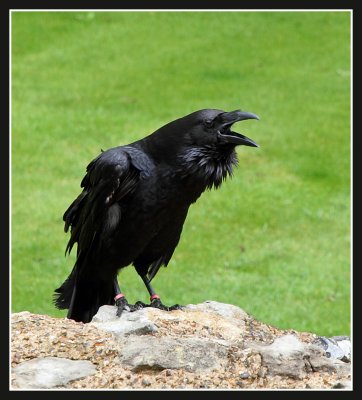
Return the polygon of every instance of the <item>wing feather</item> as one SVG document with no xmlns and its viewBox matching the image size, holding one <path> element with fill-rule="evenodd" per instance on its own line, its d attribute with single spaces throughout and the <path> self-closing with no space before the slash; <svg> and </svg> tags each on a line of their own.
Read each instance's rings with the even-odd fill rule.
<svg viewBox="0 0 362 400">
<path fill-rule="evenodd" d="M 81 183 L 83 189 L 82 193 L 78 196 L 65 212 L 63 218 L 65 222 L 65 232 L 70 228 L 71 236 L 66 248 L 66 252 L 70 253 L 75 243 L 78 243 L 78 258 L 82 253 L 82 259 L 86 255 L 95 244 L 99 245 L 106 234 L 110 234 L 117 227 L 121 220 L 121 210 L 120 201 L 126 196 L 133 192 L 138 183 L 141 170 L 135 167 L 128 152 L 122 149 L 122 147 L 116 147 L 103 152 L 88 165 L 86 174 Z"/>
</svg>

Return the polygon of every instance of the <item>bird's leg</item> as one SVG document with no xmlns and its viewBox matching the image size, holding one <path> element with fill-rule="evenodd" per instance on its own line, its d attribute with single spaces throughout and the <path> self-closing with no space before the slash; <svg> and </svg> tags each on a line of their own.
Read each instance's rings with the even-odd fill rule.
<svg viewBox="0 0 362 400">
<path fill-rule="evenodd" d="M 115 277 L 114 280 L 114 287 L 116 295 L 114 296 L 115 304 L 117 307 L 117 312 L 116 314 L 119 318 L 124 310 L 132 312 L 140 308 L 133 305 L 129 304 L 125 296 L 121 291 L 120 287 L 118 283 L 117 277 Z"/>
<path fill-rule="evenodd" d="M 164 305 L 161 301 L 160 297 L 154 290 L 149 281 L 149 280 L 146 275 L 140 275 L 150 295 L 150 303 L 151 304 L 147 305 L 144 303 L 139 301 L 135 303 L 135 306 L 144 307 L 152 307 L 167 311 L 177 310 L 178 309 L 182 309 L 182 306 L 181 306 L 177 304 L 174 305 L 169 307 Z"/>
</svg>

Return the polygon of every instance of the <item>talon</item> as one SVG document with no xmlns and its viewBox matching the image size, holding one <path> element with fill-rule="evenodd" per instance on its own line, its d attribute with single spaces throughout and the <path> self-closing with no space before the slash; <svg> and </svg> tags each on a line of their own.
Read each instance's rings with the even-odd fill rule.
<svg viewBox="0 0 362 400">
<path fill-rule="evenodd" d="M 148 307 L 148 305 L 140 301 L 138 301 L 134 304 L 135 310 L 138 310 L 143 308 Z"/>
<path fill-rule="evenodd" d="M 166 311 L 180 310 L 184 307 L 177 304 L 174 305 L 169 307 L 164 305 L 161 301 L 159 297 L 155 297 L 151 302 L 149 306 L 150 307 L 156 308 Z"/>
<path fill-rule="evenodd" d="M 180 310 L 184 309 L 184 306 L 178 305 L 180 304 L 176 304 L 170 307 L 169 308 L 170 311 L 175 310 Z"/>
<path fill-rule="evenodd" d="M 130 310 L 129 305 L 127 299 L 123 296 L 117 299 L 116 298 L 115 304 L 117 307 L 116 317 L 121 317 L 122 314 L 124 310 L 128 311 Z"/>
</svg>

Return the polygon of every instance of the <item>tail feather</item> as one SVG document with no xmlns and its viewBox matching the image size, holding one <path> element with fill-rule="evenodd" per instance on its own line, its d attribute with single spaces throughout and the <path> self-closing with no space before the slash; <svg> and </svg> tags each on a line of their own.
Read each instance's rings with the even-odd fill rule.
<svg viewBox="0 0 362 400">
<path fill-rule="evenodd" d="M 55 290 L 53 301 L 55 305 L 58 309 L 68 309 L 67 318 L 80 322 L 87 323 L 91 321 L 93 317 L 98 311 L 99 307 L 103 305 L 110 305 L 114 304 L 115 289 L 114 288 L 113 279 L 105 281 L 100 279 L 101 278 L 96 279 L 89 277 L 82 277 L 82 279 L 77 279 L 77 271 L 75 266 L 72 272 L 60 287 Z"/>
</svg>

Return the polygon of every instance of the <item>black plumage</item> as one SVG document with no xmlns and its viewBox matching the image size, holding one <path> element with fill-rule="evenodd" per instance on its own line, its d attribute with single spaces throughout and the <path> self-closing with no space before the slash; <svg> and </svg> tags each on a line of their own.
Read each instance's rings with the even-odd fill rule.
<svg viewBox="0 0 362 400">
<path fill-rule="evenodd" d="M 81 183 L 83 190 L 64 213 L 65 231 L 70 229 L 71 235 L 65 251 L 69 253 L 77 243 L 77 257 L 73 270 L 65 281 L 55 292 L 54 301 L 57 308 L 69 310 L 68 317 L 77 321 L 89 322 L 100 306 L 116 304 L 118 316 L 126 309 L 131 311 L 147 305 L 140 302 L 130 306 L 118 286 L 117 275 L 120 269 L 132 264 L 144 282 L 151 297 L 151 306 L 169 310 L 180 306 L 165 307 L 150 283 L 161 266 L 167 266 L 179 241 L 185 219 L 191 204 L 195 202 L 206 189 L 218 188 L 225 179 L 232 174 L 233 168 L 237 163 L 236 146 L 241 145 L 257 147 L 256 143 L 245 136 L 231 130 L 233 123 L 247 119 L 259 119 L 255 114 L 239 111 L 226 112 L 214 109 L 205 109 L 193 113 L 169 123 L 142 139 L 128 145 L 115 147 L 102 152 L 87 167 L 86 174 Z"/>
</svg>

